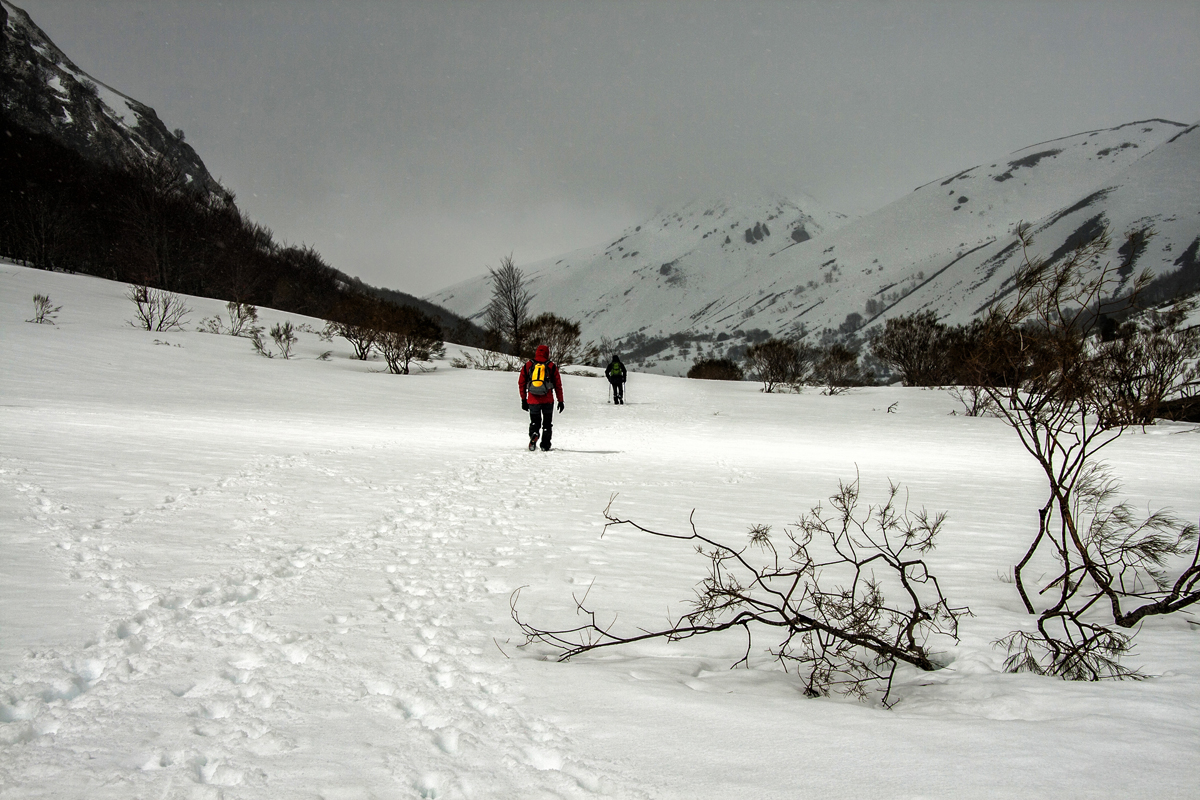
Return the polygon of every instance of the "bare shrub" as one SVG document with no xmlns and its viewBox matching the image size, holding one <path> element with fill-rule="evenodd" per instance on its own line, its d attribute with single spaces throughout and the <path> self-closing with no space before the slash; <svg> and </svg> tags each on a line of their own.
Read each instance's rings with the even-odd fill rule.
<svg viewBox="0 0 1200 800">
<path fill-rule="evenodd" d="M 869 346 L 874 355 L 886 364 L 899 371 L 906 386 L 928 386 L 943 385 L 951 381 L 946 361 L 945 342 L 947 326 L 939 322 L 934 311 L 928 310 L 909 315 L 888 319 L 883 329 L 877 331 L 871 336 Z"/>
<path fill-rule="evenodd" d="M 964 416 L 974 417 L 983 416 L 996 416 L 995 401 L 991 393 L 979 386 L 968 385 L 950 387 L 950 395 L 962 405 Z"/>
<path fill-rule="evenodd" d="M 685 377 L 696 379 L 739 381 L 744 380 L 744 374 L 740 366 L 734 361 L 724 358 L 696 359 Z"/>
<path fill-rule="evenodd" d="M 243 336 L 251 339 L 255 330 L 261 333 L 261 328 L 256 326 L 258 312 L 256 307 L 250 304 L 234 301 L 230 301 L 225 305 L 229 315 L 229 327 L 225 326 L 223 319 L 219 313 L 215 316 L 202 318 L 201 322 L 197 330 L 201 332 L 222 335 Z"/>
<path fill-rule="evenodd" d="M 522 360 L 514 356 L 489 350 L 479 350 L 477 355 L 473 356 L 469 352 L 460 350 L 461 358 L 456 358 L 451 361 L 451 366 L 457 368 L 466 368 L 490 371 L 517 372 L 521 370 L 523 364 Z"/>
<path fill-rule="evenodd" d="M 840 483 L 828 509 L 818 505 L 784 533 L 781 552 L 772 538 L 769 525 L 751 527 L 747 546 L 732 547 L 700 534 L 690 519 L 690 532 L 674 534 L 650 530 L 612 513 L 610 500 L 605 527 L 627 526 L 651 535 L 688 543 L 707 561 L 707 576 L 699 583 L 688 613 L 669 619 L 665 629 L 618 632 L 614 623 L 604 624 L 583 598 L 574 598 L 583 624 L 561 629 L 542 628 L 522 620 L 518 612 L 519 589 L 511 598 L 512 615 L 530 644 L 537 642 L 550 646 L 562 661 L 600 649 L 654 639 L 676 641 L 739 628 L 747 638 L 745 652 L 732 666 L 749 665 L 755 635 L 762 631 L 778 632 L 779 639 L 768 651 L 786 670 L 798 672 L 810 697 L 836 692 L 863 698 L 876 695 L 884 705 L 891 705 L 893 682 L 901 663 L 931 672 L 939 667 L 930 641 L 942 637 L 956 642 L 958 620 L 970 611 L 950 605 L 922 556 L 931 550 L 946 515 L 910 510 L 894 483 L 883 503 L 859 509 L 859 480 L 849 483 Z"/>
<path fill-rule="evenodd" d="M 745 357 L 750 367 L 750 373 L 763 384 L 763 392 L 772 393 L 780 386 L 805 382 L 812 372 L 816 353 L 815 349 L 803 343 L 777 338 L 771 338 L 748 347 Z"/>
<path fill-rule="evenodd" d="M 335 336 L 339 336 L 345 339 L 352 345 L 357 359 L 362 360 L 368 360 L 372 351 L 376 346 L 379 333 L 378 329 L 369 325 L 332 321 L 327 321 L 324 335 L 328 340 Z"/>
<path fill-rule="evenodd" d="M 274 358 L 274 352 L 270 350 L 262 338 L 261 329 L 255 331 L 250 338 L 255 351 L 260 355 L 266 358 Z"/>
<path fill-rule="evenodd" d="M 998 642 L 1009 651 L 1008 668 L 1077 679 L 1136 677 L 1136 673 L 1121 666 L 1120 657 L 1129 652 L 1136 625 L 1147 616 L 1173 613 L 1200 601 L 1200 568 L 1196 529 L 1160 512 L 1138 522 L 1126 504 L 1114 501 L 1118 487 L 1106 478 L 1095 456 L 1139 418 L 1132 410 L 1182 375 L 1171 358 L 1140 365 L 1148 372 L 1145 393 L 1128 403 L 1128 354 L 1150 344 L 1163 330 L 1132 331 L 1136 344 L 1108 346 L 1091 335 L 1100 318 L 1093 310 L 1132 305 L 1151 277 L 1146 271 L 1133 282 L 1132 291 L 1119 302 L 1109 299 L 1114 288 L 1125 283 L 1119 271 L 1104 261 L 1111 242 L 1104 230 L 1059 258 L 1049 260 L 1031 257 L 1029 229 L 1019 225 L 1016 234 L 1025 256 L 1014 279 L 1012 300 L 994 305 L 985 321 L 974 363 L 992 379 L 976 381 L 992 399 L 995 413 L 1009 424 L 1048 479 L 1049 498 L 1039 512 L 1039 527 L 1028 549 L 1013 571 L 1014 583 L 1029 614 L 1037 616 L 1036 632 L 1017 631 Z M 1045 573 L 1033 598 L 1025 585 L 1024 571 L 1038 557 Z"/>
<path fill-rule="evenodd" d="M 181 328 L 182 323 L 191 312 L 181 295 L 140 284 L 131 284 L 125 296 L 134 303 L 136 308 L 136 318 L 129 323 L 135 327 L 150 331 L 164 331 Z"/>
<path fill-rule="evenodd" d="M 839 395 L 856 386 L 861 386 L 873 382 L 873 376 L 864 371 L 859 362 L 858 353 L 843 343 L 834 343 L 814 354 L 815 361 L 810 380 L 815 383 L 824 385 L 823 395 Z"/>
<path fill-rule="evenodd" d="M 285 360 L 290 358 L 291 350 L 298 341 L 294 327 L 290 321 L 286 321 L 271 327 L 270 332 L 270 336 L 279 349 L 280 353 Z"/>
<path fill-rule="evenodd" d="M 1097 391 L 1100 395 L 1097 409 L 1105 423 L 1113 426 L 1153 424 L 1165 402 L 1172 396 L 1195 386 L 1200 379 L 1200 365 L 1196 360 L 1200 353 L 1200 327 L 1183 328 L 1182 324 L 1196 305 L 1191 301 L 1177 303 L 1165 310 L 1153 309 L 1123 328 L 1114 339 L 1099 344 Z"/>
<path fill-rule="evenodd" d="M 54 319 L 59 311 L 61 311 L 61 306 L 54 306 L 51 301 L 48 295 L 43 295 L 36 292 L 33 298 L 34 312 L 34 316 L 26 322 L 54 325 Z"/>
<path fill-rule="evenodd" d="M 367 361 L 375 349 L 380 331 L 384 329 L 383 320 L 389 307 L 372 298 L 361 296 L 353 296 L 341 300 L 331 311 L 331 317 L 326 323 L 324 329 L 319 335 L 323 340 L 330 341 L 336 336 L 343 338 L 351 344 L 357 359 Z"/>
<path fill-rule="evenodd" d="M 414 361 L 427 361 L 444 352 L 441 329 L 437 322 L 416 308 L 405 306 L 390 314 L 387 320 L 388 329 L 378 333 L 376 344 L 392 374 L 410 374 L 410 367 Z"/>
<path fill-rule="evenodd" d="M 238 301 L 229 301 L 226 307 L 230 318 L 229 335 L 236 336 L 252 336 L 252 331 L 256 328 L 258 317 L 258 311 L 256 306 Z"/>
<path fill-rule="evenodd" d="M 530 320 L 525 327 L 523 337 L 523 350 L 521 354 L 526 358 L 533 358 L 533 348 L 540 344 L 546 345 L 550 352 L 550 359 L 562 366 L 581 364 L 592 354 L 581 344 L 580 337 L 581 329 L 579 323 L 559 317 L 551 313 L 544 313 Z"/>
</svg>

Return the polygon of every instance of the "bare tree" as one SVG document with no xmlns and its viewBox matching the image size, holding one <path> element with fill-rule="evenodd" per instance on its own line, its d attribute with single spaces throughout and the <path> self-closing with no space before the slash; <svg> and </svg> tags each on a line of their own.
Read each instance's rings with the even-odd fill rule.
<svg viewBox="0 0 1200 800">
<path fill-rule="evenodd" d="M 816 355 L 811 380 L 816 383 L 825 385 L 824 394 L 829 395 L 841 394 L 854 386 L 860 386 L 873 381 L 873 375 L 863 369 L 859 362 L 858 353 L 845 344 L 836 342 L 820 350 Z"/>
<path fill-rule="evenodd" d="M 76 214 L 60 196 L 53 196 L 49 192 L 30 189 L 13 198 L 10 223 L 20 248 L 28 261 L 38 268 L 51 270 L 63 267 L 81 227 L 80 222 Z"/>
<path fill-rule="evenodd" d="M 186 237 L 183 230 L 188 216 L 181 210 L 187 208 L 194 193 L 187 176 L 177 164 L 164 156 L 142 160 L 133 170 L 136 178 L 133 191 L 122 196 L 122 216 L 131 247 L 130 256 L 142 269 L 145 281 L 165 290 L 176 289 L 186 258 Z"/>
<path fill-rule="evenodd" d="M 525 330 L 529 320 L 529 306 L 533 296 L 528 290 L 524 274 L 514 263 L 511 255 L 502 258 L 498 269 L 489 269 L 492 282 L 492 298 L 486 311 L 486 326 L 488 330 L 507 342 L 513 355 L 521 355 L 525 344 Z"/>
<path fill-rule="evenodd" d="M 1121 301 L 1111 300 L 1110 293 L 1125 280 L 1105 259 L 1112 241 L 1104 230 L 1058 258 L 1043 259 L 1030 256 L 1031 238 L 1026 226 L 1018 226 L 1016 234 L 1024 253 L 1023 264 L 1013 279 L 1011 300 L 995 304 L 983 324 L 982 346 L 974 354 L 976 369 L 990 379 L 976 381 L 991 396 L 993 411 L 1011 427 L 1047 477 L 1049 496 L 1039 513 L 1039 528 L 1023 558 L 1014 566 L 1014 582 L 1027 611 L 1037 617 L 1036 632 L 1017 631 L 999 642 L 1009 650 L 1008 668 L 1082 679 L 1137 676 L 1120 665 L 1119 658 L 1130 650 L 1133 627 L 1147 615 L 1172 613 L 1200 601 L 1200 550 L 1196 549 L 1196 528 L 1161 512 L 1139 521 L 1126 504 L 1115 502 L 1116 485 L 1105 478 L 1095 456 L 1115 440 L 1136 417 L 1114 408 L 1114 400 L 1125 392 L 1124 352 L 1091 336 L 1099 320 L 1098 309 L 1118 310 L 1131 307 L 1152 276 L 1144 271 Z M 1024 571 L 1041 552 L 1046 575 L 1036 598 L 1043 604 L 1039 611 L 1025 584 Z M 1142 368 L 1180 376 L 1171 358 L 1157 364 L 1143 363 Z M 1148 344 L 1154 333 L 1129 334 Z M 1177 557 L 1188 559 L 1175 568 Z"/>
<path fill-rule="evenodd" d="M 864 698 L 874 693 L 890 706 L 893 678 L 902 662 L 928 672 L 939 667 L 929 641 L 938 636 L 957 641 L 957 620 L 970 611 L 950 605 L 921 556 L 931 550 L 946 515 L 910 510 L 898 486 L 892 484 L 885 503 L 859 510 L 859 481 L 843 483 L 831 498 L 832 514 L 819 505 L 785 533 L 782 552 L 775 545 L 768 525 L 751 527 L 748 546 L 734 547 L 700 534 L 690 519 L 690 532 L 674 534 L 650 530 L 613 514 L 610 503 L 604 514 L 609 526 L 627 526 L 651 535 L 688 543 L 708 561 L 708 573 L 698 586 L 689 612 L 670 620 L 664 629 L 619 632 L 613 623 L 605 625 L 584 598 L 574 598 L 583 624 L 561 629 L 546 629 L 523 621 L 517 610 L 520 589 L 511 598 L 512 615 L 526 636 L 526 644 L 538 642 L 551 646 L 562 661 L 603 648 L 654 639 L 678 641 L 705 634 L 740 629 L 746 637 L 746 649 L 734 666 L 749 665 L 756 631 L 777 631 L 781 639 L 769 652 L 786 669 L 800 672 L 809 696 L 827 695 L 832 691 Z"/>
</svg>

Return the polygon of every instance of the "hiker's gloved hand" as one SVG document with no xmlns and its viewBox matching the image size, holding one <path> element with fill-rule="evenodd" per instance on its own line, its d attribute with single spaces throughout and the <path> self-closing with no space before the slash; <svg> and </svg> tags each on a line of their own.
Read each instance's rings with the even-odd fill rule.
<svg viewBox="0 0 1200 800">
<path fill-rule="evenodd" d="M 522 400 L 522 410 L 527 412 L 528 410 L 529 412 L 529 404 L 526 400 Z"/>
<path fill-rule="evenodd" d="M 557 404 L 557 409 L 560 413 L 564 411 L 565 406 L 563 401 L 559 401 Z"/>
</svg>

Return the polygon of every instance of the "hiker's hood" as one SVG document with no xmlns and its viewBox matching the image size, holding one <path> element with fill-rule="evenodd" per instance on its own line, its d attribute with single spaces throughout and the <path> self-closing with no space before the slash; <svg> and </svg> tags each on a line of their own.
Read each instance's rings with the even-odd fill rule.
<svg viewBox="0 0 1200 800">
<path fill-rule="evenodd" d="M 535 361 L 544 362 L 548 361 L 549 353 L 549 348 L 545 345 L 538 345 L 535 351 Z"/>
</svg>

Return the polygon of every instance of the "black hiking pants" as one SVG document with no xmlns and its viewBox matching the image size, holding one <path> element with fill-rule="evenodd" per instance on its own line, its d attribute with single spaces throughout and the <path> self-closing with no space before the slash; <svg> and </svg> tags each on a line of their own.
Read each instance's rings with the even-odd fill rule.
<svg viewBox="0 0 1200 800">
<path fill-rule="evenodd" d="M 531 440 L 537 440 L 541 430 L 541 449 L 549 449 L 551 445 L 552 431 L 552 422 L 554 410 L 554 403 L 529 403 L 529 410 L 530 417 L 529 436 Z"/>
<path fill-rule="evenodd" d="M 615 404 L 624 404 L 623 394 L 625 381 L 622 380 L 618 381 L 610 380 L 610 384 L 612 388 L 613 396 L 613 400 Z"/>
</svg>

